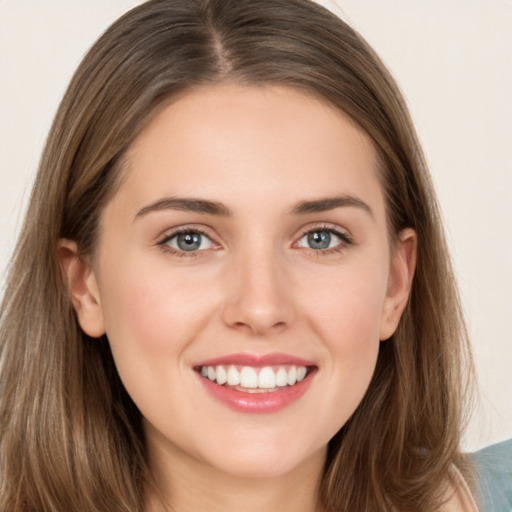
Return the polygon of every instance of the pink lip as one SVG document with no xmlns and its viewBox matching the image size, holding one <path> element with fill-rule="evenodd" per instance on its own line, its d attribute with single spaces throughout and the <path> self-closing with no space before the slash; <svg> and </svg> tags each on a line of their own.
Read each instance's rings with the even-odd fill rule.
<svg viewBox="0 0 512 512">
<path fill-rule="evenodd" d="M 313 362 L 285 354 L 271 354 L 262 356 L 247 354 L 234 354 L 201 362 L 195 366 L 197 376 L 208 393 L 214 398 L 236 412 L 249 413 L 275 413 L 287 407 L 299 399 L 308 389 L 311 384 L 318 369 Z M 203 366 L 215 366 L 217 365 L 234 365 L 260 367 L 267 366 L 288 365 L 307 366 L 309 371 L 304 379 L 292 386 L 283 387 L 271 392 L 255 393 L 250 393 L 217 384 L 202 376 L 197 370 Z"/>
<path fill-rule="evenodd" d="M 243 353 L 223 356 L 205 361 L 200 362 L 194 367 L 225 365 L 234 365 L 260 367 L 267 366 L 288 365 L 307 366 L 307 367 L 316 366 L 314 362 L 286 354 L 279 353 L 275 353 L 264 355 L 259 355 Z"/>
</svg>

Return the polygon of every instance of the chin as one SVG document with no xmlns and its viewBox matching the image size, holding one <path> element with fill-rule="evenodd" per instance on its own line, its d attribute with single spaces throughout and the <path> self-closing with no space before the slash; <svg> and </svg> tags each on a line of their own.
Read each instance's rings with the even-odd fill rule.
<svg viewBox="0 0 512 512">
<path fill-rule="evenodd" d="M 282 446 L 273 446 L 271 442 L 265 445 L 253 443 L 244 449 L 231 447 L 229 455 L 225 452 L 219 457 L 215 457 L 216 461 L 210 460 L 219 471 L 241 478 L 256 479 L 276 478 L 290 474 L 300 468 L 302 470 L 306 465 L 313 464 L 323 467 L 327 446 L 315 451 L 306 451 L 304 446 L 290 446 L 285 451 Z"/>
<path fill-rule="evenodd" d="M 299 464 L 299 461 L 291 461 L 287 462 L 283 460 L 260 460 L 257 457 L 257 460 L 232 460 L 230 464 L 224 464 L 220 467 L 217 466 L 220 471 L 238 478 L 251 479 L 270 479 L 282 477 L 293 472 Z"/>
</svg>

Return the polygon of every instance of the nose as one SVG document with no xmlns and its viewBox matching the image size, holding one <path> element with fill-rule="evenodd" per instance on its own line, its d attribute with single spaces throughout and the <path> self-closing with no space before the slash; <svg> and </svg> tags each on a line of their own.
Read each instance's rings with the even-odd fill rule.
<svg viewBox="0 0 512 512">
<path fill-rule="evenodd" d="M 225 301 L 222 313 L 223 321 L 228 326 L 255 336 L 263 336 L 281 331 L 290 326 L 295 315 L 295 309 L 293 301 L 291 281 L 284 260 L 269 250 L 242 256 L 235 262 L 228 272 Z"/>
</svg>

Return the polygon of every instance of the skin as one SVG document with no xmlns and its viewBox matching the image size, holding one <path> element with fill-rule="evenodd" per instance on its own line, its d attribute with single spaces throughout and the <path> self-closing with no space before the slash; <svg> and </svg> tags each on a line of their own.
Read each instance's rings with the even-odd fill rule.
<svg viewBox="0 0 512 512">
<path fill-rule="evenodd" d="M 408 298 L 415 264 L 416 238 L 412 229 L 401 232 L 397 243 L 390 246 L 384 197 L 378 177 L 375 151 L 369 139 L 347 116 L 313 97 L 286 87 L 244 88 L 230 84 L 192 90 L 169 103 L 151 120 L 128 151 L 122 184 L 102 214 L 99 241 L 94 255 L 81 257 L 74 241 L 62 240 L 59 254 L 82 329 L 94 338 L 107 333 L 122 382 L 143 414 L 151 467 L 161 490 L 176 510 L 315 511 L 328 440 L 344 425 L 362 399 L 372 377 L 380 343 L 393 335 Z M 305 395 L 284 409 L 270 415 L 235 412 L 211 397 L 204 389 L 193 367 L 200 361 L 235 353 L 270 354 L 278 351 L 313 361 L 318 369 Z M 222 204 L 230 215 L 149 207 L 168 197 L 206 200 Z M 162 243 L 178 227 L 202 230 L 206 235 L 200 250 L 176 253 L 176 239 Z M 345 203 L 314 212 L 298 211 L 297 204 L 341 196 Z M 307 232 L 331 233 L 331 248 L 319 250 L 308 245 Z M 147 510 L 159 510 L 156 500 L 149 495 Z"/>
</svg>

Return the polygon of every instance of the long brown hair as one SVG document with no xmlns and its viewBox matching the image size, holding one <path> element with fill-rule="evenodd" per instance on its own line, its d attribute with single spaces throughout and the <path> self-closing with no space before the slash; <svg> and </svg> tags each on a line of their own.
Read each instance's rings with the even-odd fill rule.
<svg viewBox="0 0 512 512">
<path fill-rule="evenodd" d="M 350 420 L 331 441 L 320 496 L 325 511 L 425 511 L 434 509 L 451 464 L 460 462 L 459 446 L 468 380 L 472 373 L 465 329 L 432 185 L 412 123 L 397 85 L 374 52 L 355 31 L 327 10 L 308 0 L 152 0 L 130 11 L 111 26 L 87 54 L 75 74 L 58 111 L 44 150 L 26 218 L 10 268 L 1 312 L 0 337 L 2 348 L 0 403 L 0 508 L 3 512 L 34 511 L 142 511 L 143 490 L 150 480 L 140 414 L 121 384 L 106 339 L 91 339 L 79 328 L 57 263 L 56 248 L 61 236 L 76 241 L 82 254 L 92 253 L 101 211 L 116 189 L 124 153 L 153 113 L 170 97 L 192 86 L 229 82 L 257 86 L 267 84 L 285 85 L 316 95 L 347 114 L 369 134 L 380 156 L 380 176 L 386 196 L 390 237 L 406 227 L 415 229 L 418 239 L 418 262 L 410 299 L 395 335 L 381 346 L 375 374 L 364 399 Z"/>
</svg>

